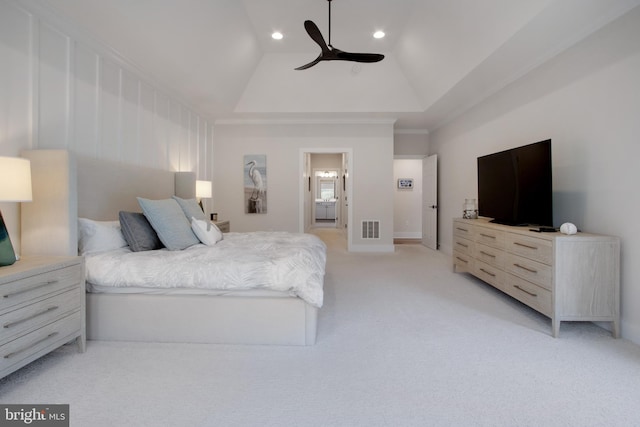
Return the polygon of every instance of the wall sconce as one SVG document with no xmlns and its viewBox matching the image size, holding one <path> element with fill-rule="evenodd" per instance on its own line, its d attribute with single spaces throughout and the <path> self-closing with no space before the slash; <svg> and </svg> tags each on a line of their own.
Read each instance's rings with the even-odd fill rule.
<svg viewBox="0 0 640 427">
<path fill-rule="evenodd" d="M 30 161 L 22 158 L 4 157 L 0 157 L 0 202 L 18 202 L 31 201 L 32 197 L 31 174 Z M 3 218 L 0 211 L 0 266 L 5 266 L 12 265 L 16 260 L 15 253 Z"/>
<path fill-rule="evenodd" d="M 203 198 L 212 198 L 212 182 L 208 181 L 196 180 L 196 197 L 201 208 L 204 212 L 202 201 Z"/>
</svg>

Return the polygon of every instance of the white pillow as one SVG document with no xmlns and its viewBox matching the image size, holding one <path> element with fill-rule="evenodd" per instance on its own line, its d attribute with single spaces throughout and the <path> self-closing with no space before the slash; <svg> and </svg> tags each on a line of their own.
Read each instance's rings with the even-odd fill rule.
<svg viewBox="0 0 640 427">
<path fill-rule="evenodd" d="M 222 233 L 216 225 L 210 222 L 202 220 L 196 219 L 195 217 L 191 217 L 191 227 L 194 233 L 202 243 L 209 246 L 213 246 L 219 241 L 223 239 Z"/>
<path fill-rule="evenodd" d="M 96 221 L 84 218 L 78 218 L 78 248 L 80 255 L 95 252 L 107 251 L 128 246 L 122 234 L 119 221 Z"/>
</svg>

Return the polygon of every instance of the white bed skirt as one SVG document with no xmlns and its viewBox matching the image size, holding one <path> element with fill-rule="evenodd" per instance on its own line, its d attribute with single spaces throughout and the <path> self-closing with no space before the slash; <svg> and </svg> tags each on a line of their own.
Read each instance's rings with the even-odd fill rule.
<svg viewBox="0 0 640 427">
<path fill-rule="evenodd" d="M 295 297 L 271 297 L 179 295 L 111 294 L 87 293 L 87 339 L 93 340 L 159 342 L 236 344 L 295 345 L 314 345 L 316 338 L 318 309 Z"/>
</svg>

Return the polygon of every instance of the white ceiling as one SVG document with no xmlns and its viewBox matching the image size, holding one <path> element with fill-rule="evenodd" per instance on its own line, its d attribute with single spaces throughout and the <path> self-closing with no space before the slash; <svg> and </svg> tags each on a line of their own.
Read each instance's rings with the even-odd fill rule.
<svg viewBox="0 0 640 427">
<path fill-rule="evenodd" d="M 58 13 L 84 33 L 92 35 L 177 94 L 194 108 L 212 119 L 247 118 L 354 118 L 371 117 L 398 118 L 397 128 L 431 130 L 483 99 L 639 4 L 640 0 L 333 0 L 332 5 L 332 45 L 346 51 L 382 53 L 387 56 L 381 63 L 365 64 L 331 61 L 300 72 L 292 69 L 315 59 L 320 50 L 304 31 L 303 22 L 307 19 L 313 20 L 328 39 L 328 4 L 327 0 L 30 0 Z M 372 33 L 380 28 L 388 35 L 382 40 L 372 39 Z M 276 30 L 285 34 L 284 40 L 276 41 L 269 36 Z"/>
</svg>

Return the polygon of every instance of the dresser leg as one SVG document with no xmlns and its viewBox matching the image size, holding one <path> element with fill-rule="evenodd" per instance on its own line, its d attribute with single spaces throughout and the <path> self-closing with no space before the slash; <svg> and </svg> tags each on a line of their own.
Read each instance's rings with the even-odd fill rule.
<svg viewBox="0 0 640 427">
<path fill-rule="evenodd" d="M 615 320 L 613 321 L 612 322 L 613 329 L 612 332 L 612 336 L 615 338 L 620 338 L 620 331 L 619 320 Z"/>
<path fill-rule="evenodd" d="M 552 321 L 552 336 L 556 339 L 559 335 L 560 324 L 560 320 L 553 318 Z"/>
<path fill-rule="evenodd" d="M 78 352 L 83 353 L 86 351 L 86 337 L 85 335 L 81 335 L 76 338 L 76 343 L 78 347 Z"/>
</svg>

